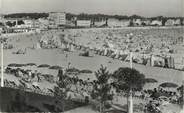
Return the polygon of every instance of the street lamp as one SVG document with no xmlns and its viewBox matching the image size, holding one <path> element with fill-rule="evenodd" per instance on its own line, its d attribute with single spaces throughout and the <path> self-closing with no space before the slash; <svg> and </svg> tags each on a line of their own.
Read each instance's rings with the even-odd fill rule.
<svg viewBox="0 0 184 113">
<path fill-rule="evenodd" d="M 132 91 L 131 89 L 130 94 L 128 100 L 128 113 L 133 113 L 133 102 L 132 95 Z M 130 60 L 129 58 L 130 62 L 130 68 L 133 69 L 133 55 L 131 54 L 133 54 L 131 50 L 130 55 Z"/>
<path fill-rule="evenodd" d="M 1 48 L 0 46 L 1 50 L 1 87 L 4 87 L 4 70 L 3 67 L 4 69 L 3 64 L 4 64 L 3 61 L 3 54 L 4 42 L 7 40 L 1 36 L 1 35 L 0 33 L 0 38 Z"/>
</svg>

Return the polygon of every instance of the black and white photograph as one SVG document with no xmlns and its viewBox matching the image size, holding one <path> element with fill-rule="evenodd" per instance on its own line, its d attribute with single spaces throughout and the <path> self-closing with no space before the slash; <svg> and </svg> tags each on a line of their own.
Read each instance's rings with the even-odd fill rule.
<svg viewBox="0 0 184 113">
<path fill-rule="evenodd" d="M 40 113 L 135 113 L 184 113 L 184 0 L 0 0 L 0 112 L 9 113 Z"/>
</svg>

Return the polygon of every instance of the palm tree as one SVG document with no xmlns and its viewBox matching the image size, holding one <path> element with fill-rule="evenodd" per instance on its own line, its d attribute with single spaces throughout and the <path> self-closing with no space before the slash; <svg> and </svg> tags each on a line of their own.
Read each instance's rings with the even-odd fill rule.
<svg viewBox="0 0 184 113">
<path fill-rule="evenodd" d="M 129 68 L 125 67 L 127 68 L 120 67 L 122 68 L 120 68 L 113 73 L 114 82 L 117 86 L 118 90 L 125 92 L 127 95 L 128 112 L 129 113 L 133 113 L 133 108 L 132 95 L 132 91 L 138 91 L 142 90 L 144 83 L 145 76 L 135 69 Z"/>
<path fill-rule="evenodd" d="M 104 111 L 105 103 L 108 99 L 109 100 L 111 99 L 108 97 L 112 96 L 110 94 L 110 90 L 111 88 L 109 82 L 108 84 L 109 80 L 109 79 L 111 75 L 107 69 L 105 66 L 104 68 L 101 64 L 101 68 L 96 72 L 95 73 L 97 80 L 96 80 L 94 85 L 93 88 L 94 88 L 92 92 L 91 97 L 95 99 L 100 102 L 100 113 L 103 113 Z"/>
</svg>

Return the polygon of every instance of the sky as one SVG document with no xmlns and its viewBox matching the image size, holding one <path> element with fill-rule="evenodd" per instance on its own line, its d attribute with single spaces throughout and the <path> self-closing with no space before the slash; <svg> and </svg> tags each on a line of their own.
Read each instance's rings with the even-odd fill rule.
<svg viewBox="0 0 184 113">
<path fill-rule="evenodd" d="M 75 14 L 82 13 L 87 13 L 96 14 L 94 13 L 108 14 L 131 15 L 135 14 L 148 17 L 155 16 L 184 16 L 184 0 L 0 0 L 1 12 L 6 13 L 10 13 L 31 12 L 64 12 L 77 13 Z"/>
</svg>

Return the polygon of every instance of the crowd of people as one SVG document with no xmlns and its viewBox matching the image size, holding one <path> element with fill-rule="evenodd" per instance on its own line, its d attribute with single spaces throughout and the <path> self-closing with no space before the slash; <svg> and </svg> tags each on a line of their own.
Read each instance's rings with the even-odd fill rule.
<svg viewBox="0 0 184 113">
<path fill-rule="evenodd" d="M 59 48 L 64 49 L 70 51 L 74 51 L 74 47 L 81 50 L 93 50 L 96 54 L 106 56 L 113 58 L 119 59 L 124 61 L 131 51 L 133 54 L 133 60 L 135 63 L 144 64 L 144 65 L 149 64 L 150 66 L 154 66 L 170 68 L 183 69 L 182 64 L 179 65 L 178 62 L 182 63 L 182 58 L 178 58 L 179 51 L 176 51 L 176 46 L 182 46 L 183 42 L 183 33 L 181 28 L 170 28 L 166 29 L 162 28 L 158 29 L 154 28 L 155 29 L 117 29 L 111 30 L 113 29 L 88 29 L 66 30 L 61 32 L 57 31 L 49 33 L 43 35 L 39 41 L 40 47 L 45 48 Z M 149 59 L 154 59 L 154 63 L 150 64 Z M 167 59 L 171 57 L 171 60 Z"/>
<path fill-rule="evenodd" d="M 143 64 L 145 64 L 146 59 L 150 58 L 151 57 L 155 57 L 155 60 L 161 61 L 163 58 L 163 60 L 167 58 L 168 57 L 173 57 L 175 66 L 170 66 L 173 68 L 182 68 L 181 66 L 175 65 L 179 62 L 181 63 L 182 58 L 175 57 L 179 54 L 180 54 L 178 50 L 176 51 L 175 47 L 178 46 L 182 46 L 183 42 L 183 33 L 181 28 L 173 28 L 163 29 L 159 28 L 157 29 L 113 29 L 115 30 L 109 29 L 88 29 L 70 30 L 66 31 L 66 37 L 72 38 L 75 45 L 85 47 L 90 49 L 97 50 L 97 54 L 108 56 L 120 59 L 124 59 L 120 56 L 126 55 L 125 56 L 131 52 L 135 53 L 133 55 L 134 61 Z M 164 67 L 161 63 L 159 67 Z M 180 61 L 177 60 L 179 59 Z"/>
<path fill-rule="evenodd" d="M 15 81 L 11 81 L 5 80 L 5 86 L 7 87 L 11 87 L 37 93 L 44 95 L 55 96 L 55 90 L 52 88 L 42 89 L 38 84 L 45 80 L 53 84 L 53 83 L 57 84 L 54 86 L 59 89 L 59 83 L 61 82 L 66 84 L 69 89 L 66 93 L 66 99 L 71 99 L 79 101 L 88 102 L 93 101 L 92 97 L 91 96 L 94 86 L 98 86 L 98 82 L 95 80 L 90 80 L 90 77 L 86 80 L 80 79 L 78 76 L 80 73 L 79 74 L 76 68 L 74 72 L 73 70 L 75 69 L 65 69 L 67 70 L 62 69 L 58 70 L 58 74 L 57 76 L 46 78 L 49 77 L 45 75 L 36 71 L 32 72 L 31 70 L 26 70 L 19 68 L 6 67 L 5 73 L 13 75 L 19 78 L 18 83 Z M 161 105 L 168 104 L 166 103 L 178 104 L 182 103 L 182 94 L 179 93 L 179 91 L 169 91 L 166 89 L 160 87 L 152 89 L 139 91 L 133 93 L 133 98 L 136 99 L 143 101 L 146 101 L 147 103 L 146 109 L 151 109 L 150 107 L 154 108 L 156 110 Z M 111 88 L 110 92 L 114 98 L 112 102 L 116 103 L 116 102 L 120 101 L 116 98 L 121 97 L 127 97 L 126 93 L 119 92 L 114 85 L 113 81 L 111 81 Z M 54 80 L 52 81 L 48 81 L 52 79 Z"/>
<path fill-rule="evenodd" d="M 70 35 L 71 30 L 66 37 L 62 35 L 54 36 L 52 32 L 47 36 L 40 39 L 37 45 L 37 48 L 50 49 L 57 48 L 62 49 L 65 51 L 73 51 L 77 50 L 85 52 L 78 55 L 85 56 L 93 56 L 94 54 L 109 57 L 113 59 L 118 59 L 122 61 L 129 61 L 131 57 L 129 53 L 133 53 L 132 59 L 134 63 L 137 63 L 145 65 L 149 62 L 149 58 L 153 55 L 159 55 L 162 57 L 166 57 L 166 55 L 171 55 L 176 54 L 172 46 L 179 45 L 180 47 L 182 38 L 177 39 L 173 39 L 173 34 L 176 33 L 181 34 L 180 30 L 172 31 L 171 35 L 168 36 L 164 30 L 161 30 L 165 33 L 158 32 L 158 30 L 153 30 L 154 32 L 147 30 L 146 31 L 142 30 L 124 31 L 122 32 L 118 30 L 111 30 L 112 32 L 105 30 L 96 31 L 90 30 L 80 30 Z M 12 75 L 18 78 L 18 81 L 13 81 L 5 80 L 5 86 L 9 87 L 18 88 L 24 90 L 42 94 L 47 95 L 54 96 L 55 91 L 53 87 L 52 88 L 42 88 L 38 85 L 45 81 L 55 85 L 54 87 L 59 87 L 58 84 L 60 82 L 66 82 L 70 90 L 67 93 L 67 99 L 76 99 L 81 98 L 81 100 L 88 98 L 90 101 L 91 97 L 91 93 L 93 90 L 93 86 L 99 85 L 96 81 L 89 78 L 85 80 L 78 77 L 81 73 L 85 74 L 94 72 L 87 70 L 77 70 L 76 68 L 77 73 L 73 72 L 70 67 L 64 71 L 59 67 L 58 70 L 59 70 L 58 75 L 44 74 L 39 72 L 21 68 L 21 66 L 18 68 L 13 68 L 12 66 L 8 66 L 5 70 L 5 73 Z M 153 105 L 158 106 L 166 102 L 174 104 L 181 104 L 181 94 L 176 91 L 169 91 L 165 89 L 159 88 L 154 89 L 146 90 L 139 92 L 133 92 L 133 98 L 137 99 L 150 102 L 146 105 Z M 116 90 L 112 82 L 111 87 L 111 92 L 112 96 L 113 94 L 114 100 L 119 100 L 114 98 L 118 97 L 126 97 L 126 93 L 121 93 Z M 154 33 L 157 35 L 149 35 Z M 69 36 L 69 39 L 65 38 Z M 68 56 L 66 53 L 66 57 Z"/>
<path fill-rule="evenodd" d="M 19 68 L 9 67 L 8 66 L 5 70 L 5 73 L 13 76 L 19 79 L 17 80 L 19 81 L 15 81 L 7 80 L 7 79 L 3 82 L 5 82 L 5 86 L 10 87 L 21 89 L 28 91 L 40 93 L 46 95 L 54 95 L 51 93 L 53 93 L 50 89 L 50 88 L 45 89 L 41 89 L 39 85 L 39 83 L 40 83 L 45 80 L 46 81 L 53 83 L 54 79 L 55 78 L 51 75 L 39 73 L 39 72 L 35 70 L 34 72 L 31 70 L 27 70 Z"/>
</svg>

